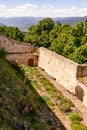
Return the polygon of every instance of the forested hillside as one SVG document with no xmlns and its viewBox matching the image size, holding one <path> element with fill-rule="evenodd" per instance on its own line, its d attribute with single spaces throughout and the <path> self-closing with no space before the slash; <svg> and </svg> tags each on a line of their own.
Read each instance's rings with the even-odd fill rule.
<svg viewBox="0 0 87 130">
<path fill-rule="evenodd" d="M 70 26 L 69 24 L 60 25 L 62 24 L 58 22 L 54 23 L 54 22 L 51 18 L 47 18 L 40 21 L 38 25 L 31 26 L 29 29 L 29 33 L 25 36 L 24 40 L 25 42 L 29 42 L 35 46 L 39 47 L 42 46 L 43 46 L 57 53 L 77 62 L 81 64 L 82 63 L 87 63 L 87 20 L 84 21 L 79 23 L 74 26 Z"/>
<path fill-rule="evenodd" d="M 1 26 L 0 29 L 0 34 L 3 34 L 12 39 L 17 40 L 23 42 L 31 43 L 33 46 L 40 47 L 42 46 L 47 48 L 53 51 L 70 59 L 81 64 L 83 63 L 87 63 L 87 18 L 84 22 L 80 22 L 74 26 L 67 24 L 62 25 L 60 22 L 56 22 L 56 24 L 51 18 L 47 18 L 42 20 L 36 25 L 32 25 L 34 26 L 29 27 L 28 33 L 25 33 L 25 34 L 16 27 L 11 27 Z"/>
<path fill-rule="evenodd" d="M 16 40 L 20 42 L 23 42 L 24 37 L 24 33 L 23 32 L 18 29 L 20 28 L 8 26 L 0 26 L 0 34 L 2 34 L 8 37 L 8 38 Z"/>
</svg>

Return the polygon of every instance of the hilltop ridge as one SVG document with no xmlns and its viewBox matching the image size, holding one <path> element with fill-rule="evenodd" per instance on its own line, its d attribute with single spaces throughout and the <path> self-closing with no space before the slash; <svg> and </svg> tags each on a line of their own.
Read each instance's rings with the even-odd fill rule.
<svg viewBox="0 0 87 130">
<path fill-rule="evenodd" d="M 8 17 L 10 18 L 0 17 L 0 23 L 3 23 L 0 25 L 12 26 L 16 26 L 20 29 L 24 31 L 28 31 L 28 28 L 32 25 L 39 24 L 37 23 L 43 19 L 45 18 L 43 17 L 33 17 L 30 16 L 26 17 L 10 17 L 12 18 Z M 62 24 L 67 24 L 74 25 L 79 22 L 81 21 L 85 21 L 83 20 L 87 19 L 87 16 L 83 16 L 85 17 L 56 17 L 52 19 L 56 22 L 58 21 Z"/>
</svg>

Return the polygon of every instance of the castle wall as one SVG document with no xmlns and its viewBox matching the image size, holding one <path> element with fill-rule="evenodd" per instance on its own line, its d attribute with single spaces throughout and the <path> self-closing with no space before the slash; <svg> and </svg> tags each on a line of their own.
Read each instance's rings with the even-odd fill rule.
<svg viewBox="0 0 87 130">
<path fill-rule="evenodd" d="M 39 51 L 39 57 L 38 66 L 42 68 L 50 75 L 58 82 L 68 89 L 69 91 L 74 92 L 74 87 L 76 84 L 76 79 L 78 64 L 64 57 L 57 54 L 42 47 L 41 47 Z"/>
<path fill-rule="evenodd" d="M 34 47 L 30 44 L 26 44 L 15 42 L 17 41 L 10 40 L 6 37 L 2 35 L 0 35 L 0 47 L 5 49 L 7 53 L 6 59 L 14 63 L 16 63 L 30 65 L 29 62 L 30 58 L 32 61 L 32 66 L 37 66 L 38 62 L 37 63 L 38 59 L 38 56 L 36 55 L 34 55 L 34 51 L 35 51 Z"/>
<path fill-rule="evenodd" d="M 0 47 L 2 48 L 6 48 L 4 49 L 8 52 L 6 53 L 29 53 L 34 52 L 34 47 L 29 44 L 25 44 L 21 43 L 21 44 L 15 41 L 11 40 L 10 40 L 6 37 L 2 35 L 0 35 Z"/>
<path fill-rule="evenodd" d="M 32 53 L 29 53 L 25 54 L 8 54 L 6 58 L 7 60 L 13 63 L 23 64 L 28 65 L 29 65 L 29 60 L 32 59 L 33 61 L 32 66 L 37 66 L 38 62 L 36 61 L 38 61 L 38 57 Z"/>
<path fill-rule="evenodd" d="M 42 68 L 45 71 L 53 78 L 59 83 L 63 86 L 68 90 L 73 93 L 87 106 L 87 85 L 84 84 L 86 83 L 79 83 L 81 82 L 77 79 L 80 78 L 87 76 L 87 65 L 79 65 L 79 64 L 72 61 L 66 58 L 51 51 L 42 47 L 39 50 L 39 55 L 38 66 Z"/>
<path fill-rule="evenodd" d="M 41 47 L 39 50 L 39 60 L 37 55 L 34 53 L 35 49 L 29 44 L 21 44 L 14 41 L 10 40 L 4 36 L 0 35 L 0 47 L 5 48 L 5 49 L 8 53 L 6 57 L 7 59 L 8 60 L 14 63 L 24 64 L 32 66 L 37 66 L 37 65 L 43 69 L 53 78 L 59 83 L 72 93 L 74 93 L 87 107 L 87 80 L 83 82 L 80 81 L 82 80 L 78 80 L 84 77 L 87 77 L 87 64 L 83 65 L 81 65 L 70 60 L 49 50 L 45 48 Z"/>
</svg>

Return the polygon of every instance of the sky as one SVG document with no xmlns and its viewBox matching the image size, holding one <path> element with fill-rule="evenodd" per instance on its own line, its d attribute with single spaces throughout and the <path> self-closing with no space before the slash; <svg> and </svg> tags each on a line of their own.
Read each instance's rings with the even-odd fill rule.
<svg viewBox="0 0 87 130">
<path fill-rule="evenodd" d="M 0 0 L 0 17 L 20 17 L 27 16 L 44 17 L 68 17 L 83 16 L 87 16 L 87 0 Z"/>
</svg>

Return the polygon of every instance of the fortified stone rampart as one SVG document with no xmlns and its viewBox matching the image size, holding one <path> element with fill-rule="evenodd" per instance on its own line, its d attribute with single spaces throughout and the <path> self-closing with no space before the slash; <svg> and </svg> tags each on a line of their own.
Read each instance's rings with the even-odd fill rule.
<svg viewBox="0 0 87 130">
<path fill-rule="evenodd" d="M 10 40 L 6 37 L 2 35 L 0 35 L 0 47 L 5 49 L 7 53 L 6 59 L 14 63 L 24 64 L 32 66 L 37 66 L 38 56 L 36 55 L 34 55 L 35 49 L 31 44 L 27 44 L 19 43 L 15 41 Z"/>
<path fill-rule="evenodd" d="M 38 56 L 34 55 L 34 53 L 26 53 L 24 54 L 8 54 L 6 58 L 8 60 L 13 63 L 23 64 L 31 66 L 37 66 Z"/>
<path fill-rule="evenodd" d="M 77 79 L 79 78 L 86 77 L 87 75 L 87 65 L 79 65 L 79 64 L 72 61 L 66 58 L 51 51 L 45 48 L 41 47 L 39 50 L 39 55 L 38 66 L 40 67 L 56 80 L 56 81 L 62 85 L 69 91 L 74 94 L 87 106 L 87 86 L 83 83 L 79 83 L 81 82 Z"/>
<path fill-rule="evenodd" d="M 25 44 L 21 44 L 14 41 L 10 40 L 4 36 L 0 35 L 0 47 L 5 49 L 7 52 L 7 60 L 8 60 L 14 63 L 24 64 L 32 66 L 37 66 L 37 65 L 47 72 L 50 76 L 63 86 L 69 91 L 74 94 L 87 106 L 87 64 L 83 65 L 81 65 L 70 60 L 49 50 L 45 48 L 41 47 L 39 50 L 39 61 L 38 59 L 38 55 L 35 55 L 35 51 L 34 47 L 33 47 L 29 44 L 30 45 Z"/>
<path fill-rule="evenodd" d="M 11 40 L 10 40 L 6 37 L 2 35 L 0 35 L 0 47 L 2 48 L 6 48 L 4 49 L 8 52 L 6 53 L 29 53 L 34 52 L 34 48 L 35 47 L 31 46 L 31 44 L 25 44 L 21 43 L 21 44 L 15 41 Z"/>
<path fill-rule="evenodd" d="M 58 82 L 63 85 L 65 86 L 63 87 L 65 87 L 72 92 L 74 91 L 74 87 L 76 83 L 76 81 L 77 69 L 79 64 L 75 63 L 72 61 L 62 56 L 57 54 L 42 47 L 41 49 L 40 47 L 39 56 L 38 66 L 42 68 L 50 75 Z"/>
</svg>

